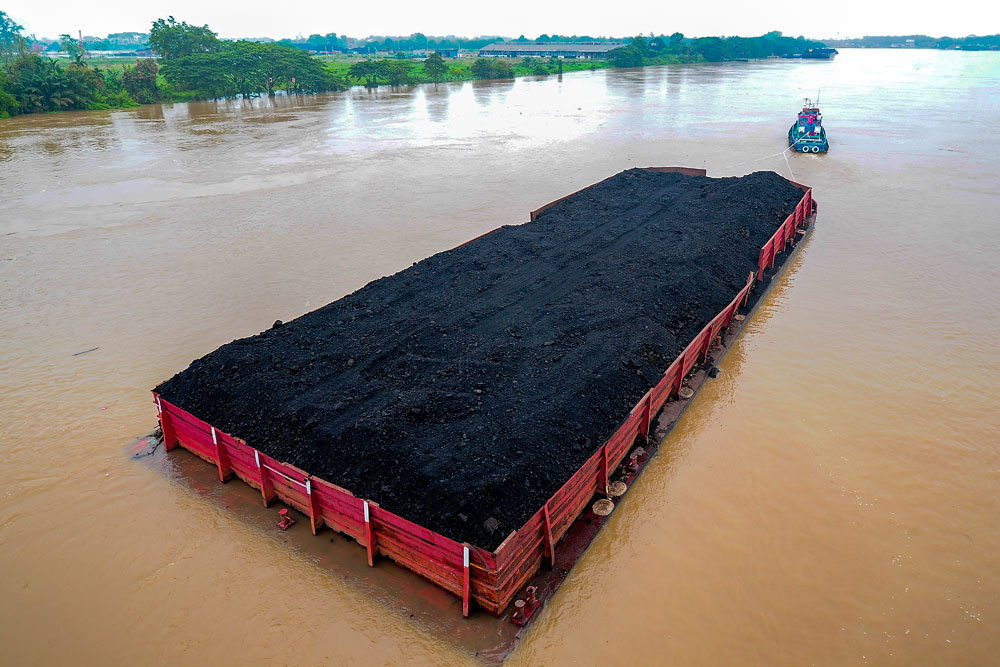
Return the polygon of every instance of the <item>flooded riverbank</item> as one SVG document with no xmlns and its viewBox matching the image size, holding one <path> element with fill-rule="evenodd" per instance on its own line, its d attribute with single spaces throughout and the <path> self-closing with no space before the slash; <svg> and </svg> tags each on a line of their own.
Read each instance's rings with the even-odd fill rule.
<svg viewBox="0 0 1000 667">
<path fill-rule="evenodd" d="M 562 77 L 346 92 L 327 96 L 181 105 L 0 120 L 0 559 L 9 574 L 0 583 L 0 634 L 16 664 L 105 661 L 198 664 L 214 660 L 462 663 L 466 658 L 421 628 L 276 545 L 125 455 L 125 445 L 156 421 L 148 390 L 209 350 L 322 305 L 370 281 L 519 217 L 539 205 L 630 166 L 683 164 L 727 176 L 768 168 L 814 186 L 821 213 L 813 237 L 683 420 L 513 657 L 511 664 L 620 661 L 626 641 L 639 660 L 703 664 L 989 662 L 1000 646 L 989 620 L 1000 612 L 998 414 L 1000 319 L 999 237 L 993 226 L 1000 141 L 966 118 L 992 114 L 1000 102 L 1000 58 L 990 53 L 845 51 L 832 63 L 775 62 L 578 73 Z M 777 156 L 800 99 L 819 89 L 832 149 L 828 156 Z"/>
</svg>

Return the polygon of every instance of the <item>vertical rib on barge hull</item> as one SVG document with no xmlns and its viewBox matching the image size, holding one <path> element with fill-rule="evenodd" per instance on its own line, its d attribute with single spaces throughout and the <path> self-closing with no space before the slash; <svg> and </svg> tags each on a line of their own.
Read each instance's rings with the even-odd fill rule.
<svg viewBox="0 0 1000 667">
<path fill-rule="evenodd" d="M 757 272 L 749 275 L 746 284 L 723 311 L 713 318 L 667 369 L 662 379 L 644 395 L 616 431 L 520 529 L 511 533 L 494 552 L 452 540 L 380 508 L 377 503 L 358 498 L 349 491 L 272 458 L 155 395 L 166 450 L 179 445 L 217 467 L 221 482 L 235 475 L 261 492 L 265 506 L 277 497 L 309 518 L 314 535 L 324 525 L 348 535 L 366 549 L 369 562 L 380 553 L 463 599 L 463 614 L 468 615 L 471 600 L 493 615 L 501 615 L 519 590 L 537 574 L 544 558 L 554 565 L 559 563 L 560 542 L 597 494 L 607 494 L 609 480 L 641 436 L 648 436 L 653 419 L 676 394 L 725 335 L 738 309 L 745 305 L 755 284 L 775 265 L 776 256 L 795 240 L 796 234 L 815 208 L 810 187 L 792 182 L 805 192 L 797 207 L 760 251 Z M 706 175 L 704 170 L 661 166 L 650 171 Z M 562 199 L 531 212 L 531 220 Z M 585 544 L 572 550 L 578 556 Z"/>
</svg>

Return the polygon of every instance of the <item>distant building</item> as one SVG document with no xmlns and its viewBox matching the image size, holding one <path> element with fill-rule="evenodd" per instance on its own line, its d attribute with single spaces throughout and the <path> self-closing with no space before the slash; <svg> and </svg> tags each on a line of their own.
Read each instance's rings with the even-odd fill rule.
<svg viewBox="0 0 1000 667">
<path fill-rule="evenodd" d="M 457 58 L 459 54 L 459 48 L 437 48 L 432 50 L 439 55 L 444 58 Z"/>
<path fill-rule="evenodd" d="M 107 36 L 107 41 L 112 42 L 116 42 L 122 44 L 144 44 L 148 42 L 148 34 L 141 32 L 123 32 L 121 33 L 112 33 Z"/>
<path fill-rule="evenodd" d="M 612 50 L 622 47 L 622 43 L 601 42 L 571 43 L 567 42 L 531 43 L 505 42 L 487 45 L 479 50 L 479 55 L 485 57 L 552 57 L 575 58 L 604 58 Z"/>
</svg>

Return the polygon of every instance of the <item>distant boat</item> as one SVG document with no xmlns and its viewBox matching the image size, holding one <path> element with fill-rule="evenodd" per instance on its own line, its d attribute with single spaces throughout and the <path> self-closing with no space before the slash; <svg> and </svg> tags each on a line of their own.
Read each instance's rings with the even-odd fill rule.
<svg viewBox="0 0 1000 667">
<path fill-rule="evenodd" d="M 801 53 L 783 54 L 780 58 L 791 59 L 818 59 L 829 60 L 834 58 L 839 52 L 833 48 L 827 48 L 817 48 L 809 49 Z"/>
<path fill-rule="evenodd" d="M 829 149 L 829 144 L 825 130 L 822 124 L 822 115 L 817 103 L 813 104 L 810 99 L 806 98 L 802 109 L 799 113 L 797 120 L 790 128 L 788 134 L 788 141 L 793 150 L 804 153 L 826 153 Z"/>
<path fill-rule="evenodd" d="M 812 48 L 805 51 L 801 54 L 801 58 L 818 59 L 826 59 L 828 60 L 834 58 L 839 52 L 833 48 Z"/>
</svg>

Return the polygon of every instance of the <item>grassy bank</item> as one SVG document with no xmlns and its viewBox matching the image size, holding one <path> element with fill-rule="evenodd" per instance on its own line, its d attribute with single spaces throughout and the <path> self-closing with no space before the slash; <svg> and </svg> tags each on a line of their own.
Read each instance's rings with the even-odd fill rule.
<svg viewBox="0 0 1000 667">
<path fill-rule="evenodd" d="M 121 85 L 123 73 L 136 66 L 137 60 L 100 57 L 85 58 L 83 67 L 74 65 L 67 59 L 53 59 L 61 71 L 81 73 L 90 72 L 89 76 L 100 90 L 96 98 L 86 103 L 63 109 L 40 110 L 35 112 L 53 112 L 84 108 L 92 110 L 133 108 L 143 103 L 177 103 L 201 99 L 195 91 L 183 89 L 172 83 L 154 68 L 150 71 L 156 82 L 151 81 L 146 95 L 139 95 Z M 436 77 L 439 82 L 518 78 L 528 76 L 547 76 L 574 72 L 613 68 L 615 64 L 606 60 L 560 60 L 553 58 L 488 59 L 489 71 L 483 69 L 483 59 L 468 57 L 464 58 L 443 59 L 447 69 Z M 415 85 L 434 82 L 435 78 L 424 70 L 424 61 L 415 59 L 380 59 L 395 73 L 393 79 L 379 79 L 378 86 Z M 351 68 L 359 63 L 372 62 L 367 56 L 339 55 L 335 56 L 314 56 L 338 83 L 339 90 L 365 85 L 358 77 L 352 76 Z M 679 55 L 661 55 L 646 59 L 643 66 L 700 62 L 703 58 Z"/>
<path fill-rule="evenodd" d="M 686 38 L 682 33 L 647 38 L 638 36 L 607 51 L 605 60 L 568 60 L 555 58 L 503 58 L 472 57 L 445 59 L 438 53 L 420 49 L 430 54 L 425 59 L 342 54 L 319 57 L 296 45 L 250 40 L 220 40 L 208 26 L 190 25 L 170 17 L 152 22 L 148 45 L 160 60 L 139 58 L 133 65 L 126 60 L 104 57 L 88 58 L 85 49 L 67 36 L 60 44 L 69 57 L 61 62 L 33 53 L 18 24 L 10 24 L 0 57 L 0 116 L 70 110 L 120 108 L 149 103 L 187 101 L 194 99 L 241 99 L 278 93 L 304 94 L 344 90 L 356 85 L 394 87 L 432 82 L 503 79 L 527 76 L 548 76 L 584 70 L 753 59 L 796 52 L 823 44 L 784 36 L 777 30 L 755 38 L 729 37 Z M 380 49 L 401 55 L 412 54 L 414 50 L 400 50 L 393 40 L 369 42 L 366 50 Z"/>
<path fill-rule="evenodd" d="M 513 77 L 566 73 L 578 71 L 590 71 L 613 67 L 607 60 L 563 60 L 532 58 L 495 60 L 510 67 Z M 464 58 L 444 59 L 448 71 L 439 81 L 456 81 L 475 80 L 479 77 L 472 70 L 477 58 Z M 359 85 L 350 77 L 349 70 L 354 64 L 368 60 L 363 56 L 317 56 L 335 75 L 352 85 Z M 409 74 L 407 83 L 414 84 L 433 82 L 433 78 L 424 71 L 422 60 L 406 60 L 386 59 L 388 63 L 399 64 L 408 69 Z"/>
<path fill-rule="evenodd" d="M 504 59 L 489 59 L 509 67 L 512 77 L 537 76 L 615 68 L 614 64 L 608 60 L 564 60 L 536 58 Z M 473 69 L 478 57 L 446 59 L 447 73 L 438 80 L 442 81 L 462 81 L 486 78 L 477 76 Z M 352 66 L 367 59 L 365 56 L 339 56 L 316 56 L 338 77 L 352 85 L 361 85 L 352 80 L 349 73 Z M 406 83 L 415 84 L 431 82 L 435 80 L 424 71 L 423 61 L 385 59 L 390 63 L 402 63 L 408 66 L 409 77 Z M 642 66 L 649 66 L 703 62 L 704 58 L 682 55 L 662 55 L 646 59 Z"/>
</svg>

